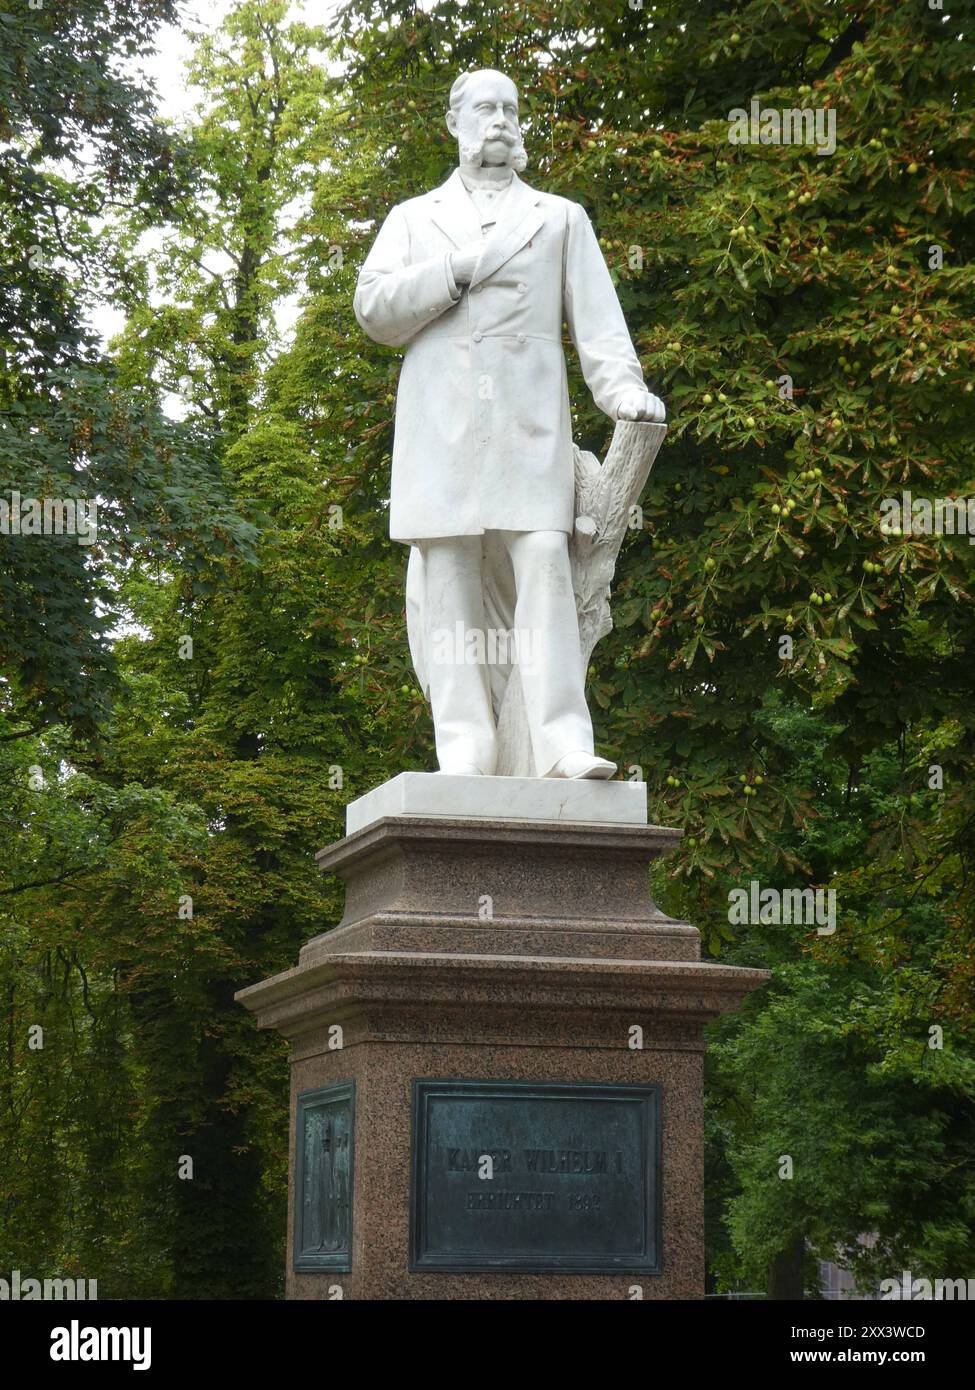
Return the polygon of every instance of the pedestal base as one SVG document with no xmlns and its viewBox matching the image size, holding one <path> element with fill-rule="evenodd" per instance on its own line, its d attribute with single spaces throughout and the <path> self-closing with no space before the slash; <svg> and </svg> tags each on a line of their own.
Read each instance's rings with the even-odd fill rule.
<svg viewBox="0 0 975 1390">
<path fill-rule="evenodd" d="M 700 1297 L 703 1284 L 702 1030 L 709 1019 L 736 1006 L 766 973 L 700 962 L 695 929 L 659 914 L 647 893 L 647 866 L 679 833 L 646 826 L 601 827 L 403 817 L 383 819 L 321 853 L 320 862 L 348 883 L 344 923 L 305 946 L 298 966 L 237 995 L 263 1026 L 279 1029 L 292 1043 L 291 1164 L 288 1297 L 299 1298 L 438 1299 L 603 1299 Z"/>
</svg>

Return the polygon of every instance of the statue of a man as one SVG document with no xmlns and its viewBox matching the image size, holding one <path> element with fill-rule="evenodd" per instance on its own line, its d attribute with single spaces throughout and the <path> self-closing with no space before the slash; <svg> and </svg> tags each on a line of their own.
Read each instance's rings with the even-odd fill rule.
<svg viewBox="0 0 975 1390">
<path fill-rule="evenodd" d="M 526 166 L 515 83 L 498 71 L 482 70 L 462 75 L 451 87 L 446 125 L 458 141 L 460 164 L 443 186 L 391 209 L 363 266 L 353 302 L 360 326 L 378 343 L 406 348 L 397 398 L 391 493 L 390 537 L 413 546 L 408 584 L 414 621 L 410 640 L 422 685 L 429 688 L 440 771 L 459 775 L 493 774 L 497 760 L 498 678 L 517 662 L 536 776 L 610 778 L 616 765 L 595 756 L 568 550 L 574 518 L 573 448 L 562 331 L 566 321 L 592 398 L 612 419 L 663 422 L 664 404 L 646 389 L 613 284 L 586 212 L 578 203 L 530 188 L 515 173 Z M 512 632 L 494 633 L 491 590 L 510 589 L 514 616 Z"/>
</svg>

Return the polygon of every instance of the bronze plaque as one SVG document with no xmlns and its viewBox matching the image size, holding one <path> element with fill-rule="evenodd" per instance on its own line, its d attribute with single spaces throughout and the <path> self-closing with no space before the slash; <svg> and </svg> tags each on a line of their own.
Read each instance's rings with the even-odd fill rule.
<svg viewBox="0 0 975 1390">
<path fill-rule="evenodd" d="M 660 1132 L 659 1091 L 655 1086 L 435 1080 L 413 1081 L 413 1176 L 411 1200 L 411 1269 L 449 1271 L 508 1270 L 607 1273 L 659 1271 Z"/>
<path fill-rule="evenodd" d="M 354 1082 L 346 1082 L 299 1094 L 297 1100 L 295 1154 L 294 1271 L 351 1271 L 352 1205 L 354 1162 Z"/>
</svg>

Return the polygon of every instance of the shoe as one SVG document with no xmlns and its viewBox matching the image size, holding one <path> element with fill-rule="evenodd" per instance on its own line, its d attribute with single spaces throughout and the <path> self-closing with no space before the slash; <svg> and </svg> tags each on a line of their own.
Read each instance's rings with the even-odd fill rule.
<svg viewBox="0 0 975 1390">
<path fill-rule="evenodd" d="M 609 761 L 584 752 L 575 752 L 563 755 L 546 775 L 550 778 L 585 779 L 609 779 L 617 772 L 617 765 Z"/>
<path fill-rule="evenodd" d="M 438 769 L 439 775 L 460 776 L 480 776 L 484 775 L 478 767 L 472 763 L 458 762 Z"/>
</svg>

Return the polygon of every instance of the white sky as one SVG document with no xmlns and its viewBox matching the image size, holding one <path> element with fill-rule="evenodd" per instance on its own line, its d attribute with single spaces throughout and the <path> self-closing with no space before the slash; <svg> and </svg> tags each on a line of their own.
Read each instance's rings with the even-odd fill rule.
<svg viewBox="0 0 975 1390">
<path fill-rule="evenodd" d="M 176 121 L 189 112 L 199 95 L 198 89 L 189 88 L 185 80 L 185 68 L 194 48 L 191 40 L 180 27 L 167 25 L 158 29 L 156 41 L 156 53 L 144 66 L 158 92 L 160 115 Z M 215 29 L 234 7 L 234 0 L 183 0 L 181 9 L 187 28 Z"/>
</svg>

